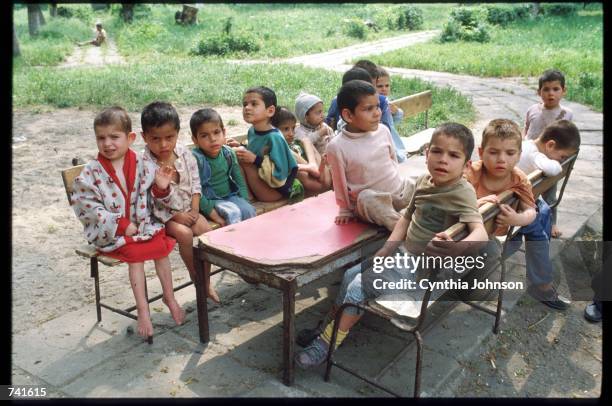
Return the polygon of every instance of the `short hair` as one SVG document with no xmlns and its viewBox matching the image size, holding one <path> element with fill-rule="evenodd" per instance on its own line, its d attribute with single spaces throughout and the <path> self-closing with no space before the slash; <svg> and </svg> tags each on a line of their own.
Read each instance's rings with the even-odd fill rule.
<svg viewBox="0 0 612 406">
<path fill-rule="evenodd" d="M 119 106 L 113 106 L 103 110 L 95 116 L 93 125 L 94 129 L 99 126 L 115 125 L 119 127 L 123 132 L 128 133 L 132 132 L 132 127 L 131 120 L 126 110 Z"/>
<path fill-rule="evenodd" d="M 342 85 L 352 80 L 362 80 L 368 82 L 372 82 L 372 76 L 368 72 L 368 71 L 362 68 L 358 67 L 354 67 L 344 72 L 342 79 Z"/>
<path fill-rule="evenodd" d="M 473 152 L 475 143 L 472 131 L 462 124 L 454 122 L 445 122 L 436 127 L 431 137 L 430 144 L 432 143 L 437 136 L 443 135 L 457 139 L 461 143 L 466 157 L 465 161 L 469 160 Z"/>
<path fill-rule="evenodd" d="M 272 123 L 273 126 L 278 128 L 278 126 L 282 123 L 286 121 L 291 120 L 297 123 L 297 118 L 287 107 L 281 106 L 277 106 L 277 112 L 273 118 Z"/>
<path fill-rule="evenodd" d="M 561 87 L 565 88 L 565 78 L 563 74 L 558 70 L 553 69 L 549 69 L 544 72 L 539 78 L 538 83 L 538 90 L 541 90 L 545 82 L 558 81 L 560 82 Z"/>
<path fill-rule="evenodd" d="M 175 129 L 178 131 L 180 130 L 180 120 L 177 111 L 170 103 L 161 101 L 155 101 L 145 106 L 141 114 L 141 123 L 142 131 L 146 133 L 153 128 L 156 128 L 168 123 L 173 124 Z"/>
<path fill-rule="evenodd" d="M 96 22 L 95 26 L 98 27 L 102 27 L 102 23 L 100 22 Z"/>
<path fill-rule="evenodd" d="M 546 142 L 553 139 L 555 142 L 555 149 L 568 149 L 577 150 L 580 146 L 581 140 L 579 131 L 575 124 L 568 120 L 557 120 L 545 127 L 545 128 L 538 138 L 542 142 Z"/>
<path fill-rule="evenodd" d="M 379 73 L 378 66 L 374 63 L 372 61 L 363 59 L 358 61 L 354 64 L 354 67 L 359 67 L 365 69 L 370 75 L 373 80 L 375 80 L 379 77 Z"/>
<path fill-rule="evenodd" d="M 343 84 L 338 93 L 337 98 L 338 112 L 339 110 L 341 116 L 343 109 L 348 109 L 352 112 L 354 112 L 356 107 L 364 96 L 372 95 L 376 95 L 376 90 L 371 83 L 363 80 L 352 80 L 344 84 Z"/>
<path fill-rule="evenodd" d="M 482 136 L 481 147 L 485 148 L 489 140 L 493 138 L 497 138 L 502 140 L 513 139 L 517 141 L 518 149 L 521 150 L 522 144 L 522 136 L 520 128 L 517 123 L 509 119 L 493 119 L 487 124 L 483 130 Z"/>
<path fill-rule="evenodd" d="M 192 115 L 190 119 L 190 127 L 192 136 L 196 137 L 198 128 L 203 124 L 209 122 L 218 123 L 222 130 L 225 130 L 224 125 L 221 117 L 218 112 L 211 108 L 206 108 L 195 111 Z"/>
<path fill-rule="evenodd" d="M 275 92 L 271 89 L 267 87 L 263 86 L 254 86 L 256 87 L 251 87 L 246 90 L 244 94 L 255 93 L 261 96 L 263 101 L 266 108 L 273 106 L 275 107 L 275 111 L 274 116 L 270 119 L 273 120 L 278 113 L 277 98 Z"/>
<path fill-rule="evenodd" d="M 389 73 L 388 72 L 384 67 L 380 66 L 378 68 L 378 73 L 377 78 L 384 77 L 390 77 Z"/>
</svg>

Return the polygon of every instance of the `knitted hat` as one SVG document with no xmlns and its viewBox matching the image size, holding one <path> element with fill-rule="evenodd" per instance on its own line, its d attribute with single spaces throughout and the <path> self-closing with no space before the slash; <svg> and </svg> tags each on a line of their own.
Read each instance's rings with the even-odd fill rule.
<svg viewBox="0 0 612 406">
<path fill-rule="evenodd" d="M 305 123 L 305 117 L 309 109 L 310 109 L 316 104 L 323 101 L 319 97 L 304 92 L 300 92 L 296 99 L 295 106 L 295 112 L 296 116 L 301 123 Z"/>
</svg>

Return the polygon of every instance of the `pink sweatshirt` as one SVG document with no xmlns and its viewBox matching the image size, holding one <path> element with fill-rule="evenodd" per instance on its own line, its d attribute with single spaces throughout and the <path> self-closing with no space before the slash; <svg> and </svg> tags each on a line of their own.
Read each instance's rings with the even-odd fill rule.
<svg viewBox="0 0 612 406">
<path fill-rule="evenodd" d="M 340 209 L 339 216 L 354 216 L 355 204 L 359 193 L 365 189 L 372 189 L 377 191 L 388 192 L 392 194 L 401 193 L 403 186 L 402 180 L 398 173 L 398 164 L 395 151 L 390 132 L 385 125 L 379 125 L 375 132 L 352 133 L 343 128 L 341 134 L 331 139 L 327 147 L 327 160 L 331 167 L 333 186 L 337 203 Z"/>
</svg>

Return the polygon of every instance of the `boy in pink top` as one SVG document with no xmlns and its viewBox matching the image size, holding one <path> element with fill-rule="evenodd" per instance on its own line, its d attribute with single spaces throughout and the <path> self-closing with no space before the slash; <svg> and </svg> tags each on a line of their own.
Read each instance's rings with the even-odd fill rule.
<svg viewBox="0 0 612 406">
<path fill-rule="evenodd" d="M 399 211 L 408 206 L 414 190 L 414 182 L 400 177 L 394 145 L 388 127 L 379 125 L 381 113 L 378 97 L 376 90 L 372 84 L 361 80 L 352 80 L 342 86 L 337 96 L 338 108 L 343 119 L 347 123 L 338 135 L 331 139 L 327 147 L 327 159 L 330 166 L 336 199 L 340 211 L 335 220 L 336 224 L 344 224 L 357 217 L 365 221 L 381 225 L 392 231 L 400 216 Z"/>
</svg>

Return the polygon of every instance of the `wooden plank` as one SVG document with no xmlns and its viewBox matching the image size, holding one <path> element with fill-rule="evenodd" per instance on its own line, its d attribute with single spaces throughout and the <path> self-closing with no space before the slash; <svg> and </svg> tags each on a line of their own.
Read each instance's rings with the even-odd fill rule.
<svg viewBox="0 0 612 406">
<path fill-rule="evenodd" d="M 396 106 L 401 108 L 404 112 L 404 119 L 414 116 L 418 114 L 426 111 L 431 108 L 432 104 L 432 92 L 429 90 L 412 95 L 406 96 L 396 100 L 391 101 L 390 103 Z"/>
<path fill-rule="evenodd" d="M 85 165 L 77 165 L 79 166 L 74 166 L 70 168 L 62 170 L 61 173 L 65 189 L 69 203 L 70 205 L 70 200 L 74 178 L 76 178 L 81 172 Z"/>
</svg>

